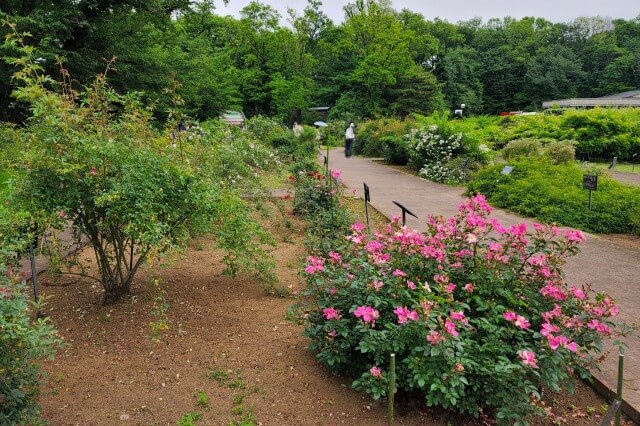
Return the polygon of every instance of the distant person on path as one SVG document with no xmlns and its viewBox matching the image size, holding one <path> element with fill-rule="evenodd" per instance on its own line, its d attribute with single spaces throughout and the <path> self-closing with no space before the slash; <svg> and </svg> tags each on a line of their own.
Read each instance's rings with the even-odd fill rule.
<svg viewBox="0 0 640 426">
<path fill-rule="evenodd" d="M 354 123 L 350 123 L 349 127 L 346 129 L 345 134 L 345 157 L 349 159 L 352 155 L 353 144 L 355 139 L 355 135 L 354 130 L 355 126 Z"/>
<path fill-rule="evenodd" d="M 298 122 L 294 122 L 294 124 L 292 128 L 293 131 L 295 136 L 298 137 L 300 136 L 303 130 L 303 128 Z"/>
</svg>

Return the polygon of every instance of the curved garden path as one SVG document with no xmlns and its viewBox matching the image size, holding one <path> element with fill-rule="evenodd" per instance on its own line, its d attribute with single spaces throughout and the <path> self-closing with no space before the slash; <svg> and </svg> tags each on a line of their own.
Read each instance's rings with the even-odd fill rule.
<svg viewBox="0 0 640 426">
<path fill-rule="evenodd" d="M 367 183 L 370 189 L 371 205 L 388 217 L 400 214 L 400 209 L 391 201 L 398 201 L 420 218 L 407 217 L 407 225 L 413 228 L 425 230 L 425 219 L 429 214 L 454 216 L 463 196 L 463 188 L 434 183 L 415 176 L 406 174 L 366 159 L 354 157 L 345 159 L 342 147 L 330 151 L 329 168 L 342 171 L 342 179 L 345 185 L 358 196 L 363 197 L 363 182 Z M 579 285 L 589 282 L 596 291 L 606 291 L 618 301 L 620 306 L 620 319 L 631 325 L 637 324 L 640 313 L 640 250 L 604 238 L 597 235 L 587 234 L 587 241 L 583 243 L 581 253 L 570 259 L 565 268 L 567 281 Z M 636 422 L 640 424 L 640 341 L 635 333 L 625 339 L 628 346 L 625 356 L 624 391 L 623 409 Z M 603 363 L 602 372 L 596 373 L 597 385 L 615 390 L 617 381 L 617 350 L 613 347 L 611 354 Z M 492 214 L 506 226 L 521 222 L 533 223 L 533 221 L 496 208 Z"/>
</svg>

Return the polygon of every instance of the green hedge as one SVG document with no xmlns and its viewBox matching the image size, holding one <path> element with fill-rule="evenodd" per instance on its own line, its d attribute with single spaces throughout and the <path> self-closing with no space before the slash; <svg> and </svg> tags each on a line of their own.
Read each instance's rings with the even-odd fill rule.
<svg viewBox="0 0 640 426">
<path fill-rule="evenodd" d="M 588 210 L 588 191 L 582 189 L 582 178 L 585 172 L 578 164 L 553 165 L 547 158 L 521 160 L 510 163 L 514 168 L 510 175 L 501 175 L 504 165 L 494 165 L 481 170 L 468 185 L 468 191 L 481 193 L 485 195 L 493 205 L 511 210 L 517 213 L 549 223 L 554 222 L 558 224 L 598 233 L 631 233 L 640 234 L 640 188 L 623 184 L 606 175 L 599 176 L 598 189 L 593 195 L 593 211 Z"/>
</svg>

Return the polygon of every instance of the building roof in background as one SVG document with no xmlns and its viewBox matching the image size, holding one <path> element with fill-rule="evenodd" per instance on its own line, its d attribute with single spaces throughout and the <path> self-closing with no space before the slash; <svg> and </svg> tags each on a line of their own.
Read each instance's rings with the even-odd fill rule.
<svg viewBox="0 0 640 426">
<path fill-rule="evenodd" d="M 585 108 L 601 106 L 602 107 L 640 107 L 640 90 L 635 90 L 594 98 L 577 98 L 547 101 L 542 104 L 543 108 L 562 107 L 572 107 Z"/>
</svg>

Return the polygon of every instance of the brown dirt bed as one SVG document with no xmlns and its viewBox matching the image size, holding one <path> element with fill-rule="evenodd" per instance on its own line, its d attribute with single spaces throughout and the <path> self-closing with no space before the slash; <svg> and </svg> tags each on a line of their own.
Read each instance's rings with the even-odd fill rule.
<svg viewBox="0 0 640 426">
<path fill-rule="evenodd" d="M 45 276 L 43 292 L 48 299 L 46 311 L 69 346 L 45 366 L 51 379 L 41 400 L 44 419 L 53 425 L 114 425 L 127 424 L 156 425 L 175 424 L 185 413 L 196 412 L 203 414 L 197 425 L 227 425 L 231 419 L 253 416 L 258 425 L 285 425 L 386 424 L 386 403 L 372 401 L 367 395 L 353 391 L 348 378 L 336 377 L 315 361 L 314 356 L 305 349 L 307 342 L 301 335 L 302 327 L 285 319 L 287 310 L 294 300 L 266 295 L 254 279 L 224 276 L 220 253 L 211 250 L 211 241 L 202 240 L 171 261 L 140 273 L 130 296 L 117 305 L 105 306 L 101 304 L 102 289 L 93 283 L 68 277 L 55 285 Z M 301 289 L 302 282 L 297 273 L 303 257 L 304 224 L 288 213 L 270 227 L 280 242 L 274 253 L 282 286 L 295 292 Z M 562 416 L 559 423 L 592 425 L 598 423 L 598 413 L 604 402 L 587 385 L 579 384 L 575 395 L 551 395 L 547 397 L 554 412 Z M 425 407 L 421 400 L 408 400 L 399 395 L 395 425 L 478 424 L 472 420 Z M 159 319 L 152 314 L 159 291 L 151 284 L 153 271 L 169 307 L 166 313 L 170 326 L 158 342 L 151 339 L 150 323 Z M 209 407 L 197 406 L 197 391 L 204 391 L 209 399 Z"/>
</svg>

